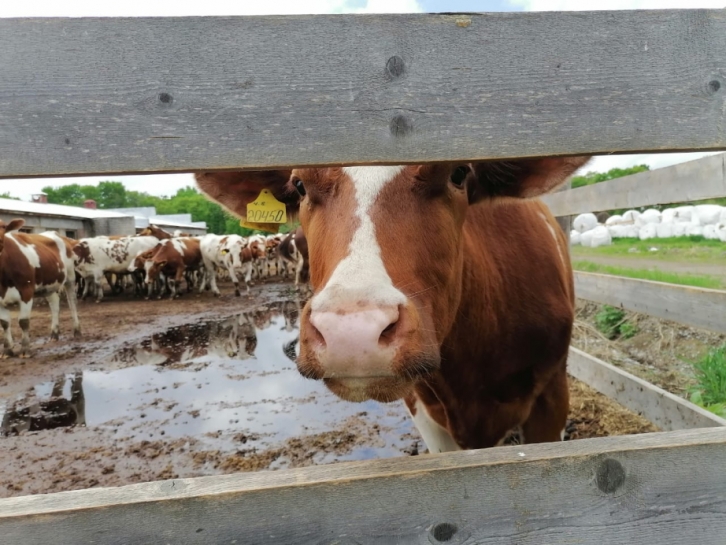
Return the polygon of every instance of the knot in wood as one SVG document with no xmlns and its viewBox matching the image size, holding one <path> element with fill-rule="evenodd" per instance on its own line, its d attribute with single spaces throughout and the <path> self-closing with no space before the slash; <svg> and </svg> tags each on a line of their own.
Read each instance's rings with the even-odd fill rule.
<svg viewBox="0 0 726 545">
<path fill-rule="evenodd" d="M 431 533 L 432 538 L 435 543 L 440 542 L 448 542 L 453 538 L 457 531 L 457 526 L 454 524 L 445 522 L 437 524 L 432 528 Z"/>
<path fill-rule="evenodd" d="M 621 488 L 625 480 L 625 470 L 621 463 L 613 459 L 605 459 L 600 465 L 597 470 L 596 478 L 597 486 L 602 492 L 610 494 Z"/>
<path fill-rule="evenodd" d="M 390 128 L 391 134 L 395 137 L 402 137 L 408 135 L 412 130 L 412 126 L 409 120 L 405 116 L 401 115 L 396 115 L 398 116 L 393 117 L 390 123 Z"/>
<path fill-rule="evenodd" d="M 404 74 L 405 68 L 404 62 L 401 57 L 397 56 L 393 56 L 389 58 L 386 64 L 386 73 L 390 79 L 394 79 L 399 77 Z"/>
</svg>

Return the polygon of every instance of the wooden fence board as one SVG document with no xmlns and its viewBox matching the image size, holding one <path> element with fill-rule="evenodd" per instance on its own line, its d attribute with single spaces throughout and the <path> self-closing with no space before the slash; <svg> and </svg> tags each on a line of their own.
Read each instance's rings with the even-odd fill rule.
<svg viewBox="0 0 726 545">
<path fill-rule="evenodd" d="M 726 154 L 718 154 L 664 168 L 639 173 L 617 179 L 544 196 L 543 199 L 555 216 L 566 216 L 590 212 L 684 202 L 690 202 L 714 198 L 726 197 Z"/>
<path fill-rule="evenodd" d="M 294 165 L 380 164 L 470 160 L 591 153 L 622 153 L 726 149 L 726 79 L 726 13 L 722 10 L 598 11 L 594 12 L 153 18 L 64 18 L 0 19 L 0 177 L 191 171 L 201 169 L 265 168 Z"/>
<path fill-rule="evenodd" d="M 720 333 L 726 333 L 726 291 L 716 290 L 634 279 L 603 274 L 575 271 L 575 293 L 578 298 L 622 308 L 691 326 L 706 329 Z"/>
<path fill-rule="evenodd" d="M 112 489 L 87 490 L 0 500 L 0 534 L 7 543 L 30 545 L 52 543 L 82 545 L 90 543 L 121 544 L 173 543 L 178 544 L 244 543 L 357 544 L 516 543 L 520 545 L 632 543 L 643 545 L 723 545 L 726 514 L 726 427 L 511 447 L 313 467 L 304 469 L 188 479 L 141 484 Z"/>
<path fill-rule="evenodd" d="M 589 385 L 603 394 L 647 419 L 664 431 L 700 428 L 715 426 L 726 426 L 726 420 L 694 404 L 610 364 L 571 346 L 568 361 L 568 373 Z"/>
</svg>

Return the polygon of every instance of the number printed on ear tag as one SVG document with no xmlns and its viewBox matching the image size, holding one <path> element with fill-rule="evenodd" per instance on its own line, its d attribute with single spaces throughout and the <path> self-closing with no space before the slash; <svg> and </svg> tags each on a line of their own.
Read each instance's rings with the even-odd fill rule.
<svg viewBox="0 0 726 545">
<path fill-rule="evenodd" d="M 247 204 L 247 214 L 245 221 L 250 223 L 265 224 L 282 224 L 287 222 L 286 212 L 286 208 L 284 204 L 275 198 L 273 194 L 267 189 L 263 189 L 255 200 Z"/>
</svg>

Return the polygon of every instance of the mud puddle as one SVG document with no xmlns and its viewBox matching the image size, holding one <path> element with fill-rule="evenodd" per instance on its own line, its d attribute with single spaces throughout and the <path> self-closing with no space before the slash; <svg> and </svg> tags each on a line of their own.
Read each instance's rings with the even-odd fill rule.
<svg viewBox="0 0 726 545">
<path fill-rule="evenodd" d="M 313 454 L 313 463 L 391 457 L 417 450 L 418 437 L 402 403 L 381 404 L 373 401 L 356 404 L 339 400 L 322 383 L 301 377 L 293 361 L 297 350 L 298 320 L 303 301 L 284 301 L 269 304 L 224 318 L 179 326 L 145 338 L 137 344 L 126 346 L 93 366 L 98 369 L 108 365 L 110 371 L 87 369 L 38 384 L 0 409 L 3 436 L 61 428 L 86 428 L 128 442 L 192 439 L 197 443 L 196 451 L 255 453 L 279 449 L 294 439 L 350 428 L 365 436 L 365 441 L 348 441 L 342 436 L 330 440 L 347 442 L 344 449 L 325 448 Z M 289 460 L 282 454 L 267 467 L 285 467 Z"/>
</svg>

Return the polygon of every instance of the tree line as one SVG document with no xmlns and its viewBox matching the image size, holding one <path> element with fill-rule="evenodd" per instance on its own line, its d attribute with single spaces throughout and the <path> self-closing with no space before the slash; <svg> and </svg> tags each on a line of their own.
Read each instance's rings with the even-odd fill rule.
<svg viewBox="0 0 726 545">
<path fill-rule="evenodd" d="M 193 222 L 205 221 L 207 225 L 208 232 L 218 234 L 237 234 L 245 236 L 258 232 L 240 226 L 239 219 L 230 214 L 217 204 L 209 200 L 194 187 L 188 186 L 180 189 L 172 196 L 156 196 L 143 192 L 128 190 L 120 181 L 102 181 L 97 186 L 74 184 L 55 187 L 45 187 L 41 190 L 47 194 L 48 202 L 73 206 L 82 206 L 85 201 L 92 198 L 100 209 L 155 207 L 157 214 L 191 214 Z M 284 224 L 279 231 L 286 232 L 292 227 Z"/>
</svg>

